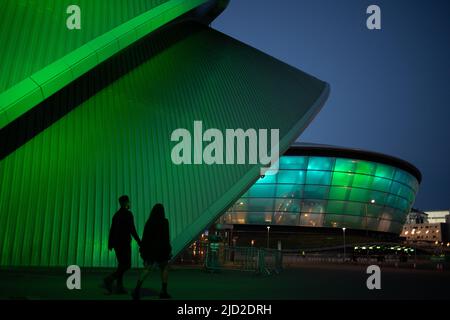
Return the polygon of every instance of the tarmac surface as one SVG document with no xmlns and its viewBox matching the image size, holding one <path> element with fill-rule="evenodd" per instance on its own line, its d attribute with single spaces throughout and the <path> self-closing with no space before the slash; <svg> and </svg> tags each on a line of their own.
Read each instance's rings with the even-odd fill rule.
<svg viewBox="0 0 450 320">
<path fill-rule="evenodd" d="M 369 290 L 366 285 L 368 277 L 365 266 L 339 265 L 322 265 L 312 264 L 284 270 L 280 274 L 266 275 L 258 275 L 248 272 L 227 270 L 215 273 L 207 272 L 200 268 L 172 267 L 169 276 L 169 292 L 175 300 L 202 300 L 255 299 L 259 300 L 274 299 L 290 300 L 331 299 L 450 299 L 450 272 L 439 270 L 423 270 L 388 268 L 381 268 L 381 290 Z M 68 276 L 65 269 L 59 268 L 36 269 L 26 268 L 3 269 L 0 272 L 0 299 L 15 300 L 27 299 L 46 300 L 50 299 L 115 300 L 131 300 L 130 295 L 107 294 L 102 285 L 102 279 L 112 270 L 106 269 L 81 269 L 81 290 L 68 290 L 66 284 Z M 143 285 L 142 300 L 158 299 L 160 284 L 159 271 L 155 270 Z M 130 292 L 137 279 L 138 269 L 132 269 L 125 276 L 125 286 Z"/>
</svg>

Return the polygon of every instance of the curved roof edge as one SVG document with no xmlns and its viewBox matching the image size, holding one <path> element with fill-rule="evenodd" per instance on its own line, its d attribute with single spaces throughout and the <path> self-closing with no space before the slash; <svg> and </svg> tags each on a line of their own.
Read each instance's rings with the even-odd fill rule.
<svg viewBox="0 0 450 320">
<path fill-rule="evenodd" d="M 181 17 L 192 10 L 206 7 L 202 10 L 199 10 L 195 13 L 207 16 L 192 15 L 188 18 L 195 18 L 200 21 L 209 22 L 222 12 L 228 4 L 228 0 L 170 0 L 126 22 L 95 38 L 31 75 L 0 94 L 0 130 L 73 81 L 110 57 L 161 27 Z"/>
<path fill-rule="evenodd" d="M 365 160 L 377 162 L 397 167 L 406 171 L 411 174 L 421 183 L 422 175 L 419 169 L 409 162 L 399 158 L 381 153 L 372 151 L 368 151 L 360 149 L 344 147 L 329 145 L 309 143 L 303 143 L 295 142 L 283 155 L 310 155 L 319 156 L 340 157 Z"/>
</svg>

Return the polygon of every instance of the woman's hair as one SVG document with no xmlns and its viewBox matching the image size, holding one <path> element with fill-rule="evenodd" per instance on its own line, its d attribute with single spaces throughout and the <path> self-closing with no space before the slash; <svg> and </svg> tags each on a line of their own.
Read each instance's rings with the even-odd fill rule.
<svg viewBox="0 0 450 320">
<path fill-rule="evenodd" d="M 149 222 L 160 222 L 164 220 L 165 219 L 165 215 L 164 206 L 160 203 L 156 203 L 158 204 L 155 204 L 151 211 L 148 221 Z"/>
</svg>

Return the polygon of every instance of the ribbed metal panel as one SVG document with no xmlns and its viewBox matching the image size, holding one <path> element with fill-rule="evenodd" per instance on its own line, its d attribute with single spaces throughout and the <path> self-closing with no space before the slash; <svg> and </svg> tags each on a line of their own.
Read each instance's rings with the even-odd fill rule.
<svg viewBox="0 0 450 320">
<path fill-rule="evenodd" d="M 2 49 L 0 51 L 0 60 L 3 66 L 0 75 L 0 92 L 10 87 L 91 40 L 135 17 L 168 1 L 169 0 L 76 0 L 72 1 L 50 0 L 18 0 L 16 1 L 0 1 L 0 41 Z M 66 12 L 68 5 L 78 5 L 81 9 L 81 30 L 68 30 L 66 26 L 66 19 L 70 16 Z"/>
<path fill-rule="evenodd" d="M 227 4 L 214 1 L 198 0 L 136 1 L 129 5 L 121 0 L 105 3 L 104 1 L 88 2 L 82 0 L 78 2 L 79 16 L 83 26 L 76 30 L 67 30 L 63 18 L 67 18 L 65 4 L 61 2 L 57 4 L 50 1 L 32 1 L 18 2 L 13 5 L 4 5 L 1 14 L 7 14 L 6 24 L 13 17 L 22 23 L 20 27 L 13 25 L 0 27 L 0 42 L 7 43 L 0 52 L 0 60 L 4 65 L 4 69 L 0 76 L 0 130 L 8 125 L 46 99 L 87 72 L 143 37 L 179 17 L 196 8 L 202 12 L 203 16 L 199 17 L 206 25 Z M 28 32 L 31 23 L 34 27 L 32 32 Z M 49 24 L 42 24 L 43 20 Z M 6 22 L 0 19 L 0 23 Z"/>
<path fill-rule="evenodd" d="M 193 121 L 202 120 L 205 128 L 280 128 L 280 151 L 284 152 L 316 114 L 327 97 L 328 87 L 325 83 L 239 42 L 209 28 L 194 24 L 184 24 L 165 31 L 163 39 L 155 41 L 150 38 L 144 47 L 122 59 L 116 60 L 112 68 L 119 69 L 152 51 L 158 52 L 154 56 L 103 89 L 4 158 L 0 163 L 0 265 L 29 265 L 50 266 L 76 264 L 83 266 L 111 266 L 116 263 L 113 254 L 107 250 L 108 231 L 113 213 L 117 210 L 117 198 L 122 194 L 129 194 L 137 228 L 140 233 L 152 207 L 157 202 L 164 203 L 169 221 L 173 250 L 176 254 L 241 195 L 258 176 L 260 167 L 253 165 L 174 165 L 171 160 L 171 148 L 175 145 L 170 140 L 171 132 L 178 128 L 186 128 L 192 131 Z M 133 261 L 136 266 L 139 260 L 137 250 L 133 250 Z"/>
</svg>

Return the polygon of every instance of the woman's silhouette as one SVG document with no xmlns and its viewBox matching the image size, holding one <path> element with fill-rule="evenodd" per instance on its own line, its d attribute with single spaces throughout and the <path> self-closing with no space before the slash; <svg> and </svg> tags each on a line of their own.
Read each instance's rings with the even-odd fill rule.
<svg viewBox="0 0 450 320">
<path fill-rule="evenodd" d="M 140 253 L 144 263 L 145 269 L 138 280 L 136 287 L 132 294 L 133 299 L 138 300 L 140 297 L 140 291 L 142 284 L 151 271 L 154 265 L 158 265 L 160 269 L 161 273 L 162 288 L 160 294 L 160 298 L 165 299 L 170 298 L 170 296 L 167 292 L 168 270 L 168 262 L 171 257 L 171 249 L 169 231 L 169 225 L 168 221 L 165 217 L 165 212 L 162 204 L 158 203 L 153 208 L 147 221 L 145 226 L 140 248 Z"/>
</svg>

